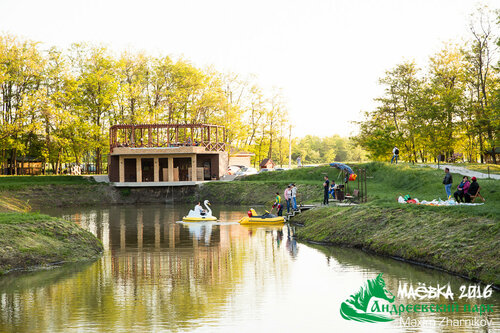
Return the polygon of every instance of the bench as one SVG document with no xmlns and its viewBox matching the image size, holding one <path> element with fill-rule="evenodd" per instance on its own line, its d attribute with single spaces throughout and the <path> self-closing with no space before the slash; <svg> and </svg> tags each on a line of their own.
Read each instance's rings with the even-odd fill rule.
<svg viewBox="0 0 500 333">
<path fill-rule="evenodd" d="M 354 189 L 352 195 L 353 196 L 347 195 L 345 197 L 345 201 L 349 202 L 350 203 L 354 203 L 359 197 L 359 191 L 358 189 Z"/>
</svg>

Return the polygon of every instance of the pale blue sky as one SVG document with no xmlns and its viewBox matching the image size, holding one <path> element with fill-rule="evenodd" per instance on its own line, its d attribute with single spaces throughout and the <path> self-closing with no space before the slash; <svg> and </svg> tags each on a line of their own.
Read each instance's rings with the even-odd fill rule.
<svg viewBox="0 0 500 333">
<path fill-rule="evenodd" d="M 125 49 L 144 50 L 153 55 L 161 54 L 182 55 L 198 66 L 214 65 L 219 71 L 231 71 L 243 74 L 257 74 L 260 85 L 269 89 L 274 86 L 283 88 L 297 136 L 312 134 L 323 136 L 335 134 L 348 135 L 355 129 L 349 122 L 360 119 L 360 111 L 374 109 L 373 99 L 382 93 L 376 81 L 385 71 L 404 59 L 415 59 L 421 66 L 448 41 L 458 41 L 468 37 L 468 25 L 469 15 L 479 3 L 498 9 L 497 1 L 447 0 L 303 0 L 256 0 L 252 1 L 220 0 L 163 1 L 155 0 L 131 1 L 127 0 L 87 1 L 51 0 L 0 0 L 0 32 L 7 32 L 64 48 L 77 41 L 103 43 L 118 51 Z"/>
</svg>

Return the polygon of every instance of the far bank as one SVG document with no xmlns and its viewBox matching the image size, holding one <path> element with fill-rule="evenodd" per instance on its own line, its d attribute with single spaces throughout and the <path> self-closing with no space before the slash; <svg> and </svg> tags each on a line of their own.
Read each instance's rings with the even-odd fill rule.
<svg viewBox="0 0 500 333">
<path fill-rule="evenodd" d="M 0 212 L 0 275 L 12 270 L 29 269 L 38 266 L 42 266 L 70 262 L 77 262 L 93 260 L 99 257 L 103 250 L 102 244 L 93 234 L 66 220 L 36 213 L 14 212 Z"/>
</svg>

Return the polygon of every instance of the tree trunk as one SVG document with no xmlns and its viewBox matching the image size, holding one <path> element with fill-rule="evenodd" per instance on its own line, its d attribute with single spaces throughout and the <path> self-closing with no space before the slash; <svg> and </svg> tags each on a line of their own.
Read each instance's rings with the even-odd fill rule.
<svg viewBox="0 0 500 333">
<path fill-rule="evenodd" d="M 12 149 L 12 160 L 13 164 L 11 165 L 12 171 L 11 175 L 17 175 L 17 149 L 13 148 L 15 149 Z"/>
<path fill-rule="evenodd" d="M 97 148 L 96 151 L 96 165 L 95 170 L 96 174 L 100 174 L 101 173 L 100 166 L 100 162 L 101 158 L 100 153 L 100 148 Z"/>
<path fill-rule="evenodd" d="M 483 142 L 481 132 L 479 135 L 480 152 L 480 163 L 482 164 L 484 163 L 483 148 Z"/>
</svg>

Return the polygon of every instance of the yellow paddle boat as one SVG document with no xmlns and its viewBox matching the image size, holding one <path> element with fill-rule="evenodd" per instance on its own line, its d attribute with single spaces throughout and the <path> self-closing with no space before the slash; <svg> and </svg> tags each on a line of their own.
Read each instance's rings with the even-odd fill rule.
<svg viewBox="0 0 500 333">
<path fill-rule="evenodd" d="M 243 225 L 276 225 L 283 224 L 285 221 L 283 216 L 276 216 L 272 214 L 270 214 L 267 210 L 265 214 L 259 216 L 253 208 L 251 208 L 247 217 L 242 217 L 244 218 L 240 219 L 239 223 Z"/>
<path fill-rule="evenodd" d="M 197 217 L 192 217 L 187 216 L 183 217 L 183 219 L 184 222 L 198 222 L 213 221 L 217 221 L 217 218 L 212 216 L 206 216 L 208 217 L 203 216 Z"/>
<path fill-rule="evenodd" d="M 191 209 L 188 215 L 183 217 L 183 221 L 186 222 L 200 222 L 213 221 L 217 221 L 217 217 L 212 216 L 212 212 L 210 208 L 210 204 L 208 200 L 205 200 L 204 203 L 206 209 L 204 211 L 199 202 L 193 211 Z"/>
</svg>

